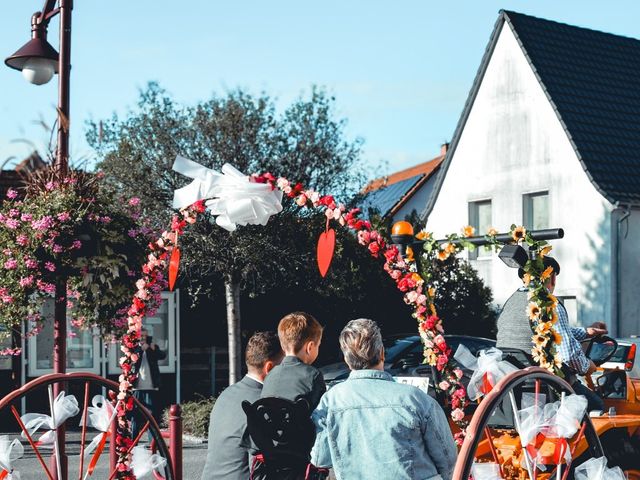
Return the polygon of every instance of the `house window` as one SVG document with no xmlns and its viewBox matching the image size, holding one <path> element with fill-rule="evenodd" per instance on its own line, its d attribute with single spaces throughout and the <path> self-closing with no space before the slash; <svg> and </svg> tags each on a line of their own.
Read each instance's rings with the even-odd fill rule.
<svg viewBox="0 0 640 480">
<path fill-rule="evenodd" d="M 523 195 L 523 225 L 530 230 L 535 230 L 546 229 L 550 227 L 549 216 L 549 196 L 548 192 L 539 192 L 537 193 L 527 194 Z"/>
<path fill-rule="evenodd" d="M 475 228 L 475 235 L 481 236 L 486 234 L 492 224 L 491 200 L 469 202 L 469 224 Z M 476 259 L 480 257 L 487 257 L 491 255 L 491 251 L 486 250 L 483 246 L 473 251 L 469 252 L 469 259 Z"/>
</svg>

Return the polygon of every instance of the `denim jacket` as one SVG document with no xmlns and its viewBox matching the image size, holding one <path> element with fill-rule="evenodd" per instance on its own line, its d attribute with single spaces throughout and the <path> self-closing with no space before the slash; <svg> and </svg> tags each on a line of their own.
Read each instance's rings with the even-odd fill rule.
<svg viewBox="0 0 640 480">
<path fill-rule="evenodd" d="M 352 371 L 347 380 L 335 386 L 324 395 L 312 416 L 318 433 L 312 452 L 312 464 L 321 467 L 332 467 L 338 480 L 348 480 L 374 478 L 381 480 L 404 480 L 451 479 L 457 452 L 445 414 L 437 402 L 418 388 L 408 385 L 396 383 L 388 373 L 377 370 Z"/>
</svg>

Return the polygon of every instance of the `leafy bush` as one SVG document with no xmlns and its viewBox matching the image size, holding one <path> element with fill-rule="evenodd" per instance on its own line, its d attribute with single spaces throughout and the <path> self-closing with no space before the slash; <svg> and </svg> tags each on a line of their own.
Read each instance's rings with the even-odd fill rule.
<svg viewBox="0 0 640 480">
<path fill-rule="evenodd" d="M 200 397 L 199 399 L 181 404 L 182 409 L 183 433 L 202 438 L 206 438 L 208 434 L 210 415 L 216 400 L 215 397 Z M 168 408 L 163 411 L 162 422 L 164 428 L 168 428 L 169 418 L 169 410 Z"/>
</svg>

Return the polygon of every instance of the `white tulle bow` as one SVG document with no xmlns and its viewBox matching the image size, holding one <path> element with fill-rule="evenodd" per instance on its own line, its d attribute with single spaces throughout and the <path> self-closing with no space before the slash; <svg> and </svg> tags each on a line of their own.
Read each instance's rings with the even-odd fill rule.
<svg viewBox="0 0 640 480">
<path fill-rule="evenodd" d="M 530 443 L 539 432 L 548 437 L 565 438 L 571 438 L 579 429 L 587 408 L 587 399 L 581 395 L 572 394 L 558 401 L 548 404 L 544 404 L 544 400 L 539 401 L 538 404 L 521 409 L 518 413 L 520 421 L 520 438 L 523 446 Z"/>
<path fill-rule="evenodd" d="M 53 411 L 51 415 L 36 413 L 28 413 L 22 416 L 21 419 L 29 435 L 33 436 L 34 433 L 41 428 L 49 430 L 38 439 L 38 444 L 44 446 L 50 446 L 54 443 L 55 433 L 54 431 L 67 420 L 79 413 L 79 409 L 77 400 L 73 395 L 65 396 L 65 392 L 61 391 L 53 402 Z M 26 438 L 24 431 L 21 435 Z"/>
<path fill-rule="evenodd" d="M 473 371 L 467 390 L 468 397 L 472 400 L 476 400 L 486 394 L 503 378 L 508 374 L 518 369 L 509 362 L 502 360 L 504 354 L 498 349 L 494 347 L 479 351 L 479 356 L 477 359 L 462 343 L 457 348 L 454 358 L 460 365 L 469 370 Z"/>
<path fill-rule="evenodd" d="M 212 170 L 178 155 L 173 166 L 173 170 L 186 176 L 194 179 L 190 184 L 174 192 L 173 208 L 185 208 L 199 200 L 206 200 L 206 205 L 211 214 L 216 216 L 216 224 L 229 231 L 234 231 L 238 225 L 265 225 L 271 216 L 282 211 L 282 191 L 273 188 L 268 184 L 251 182 L 249 177 L 228 164 L 223 165 L 221 173 Z"/>
<path fill-rule="evenodd" d="M 601 457 L 590 459 L 576 468 L 574 476 L 575 480 L 625 480 L 626 477 L 623 471 L 619 467 L 607 468 L 607 457 Z"/>
<path fill-rule="evenodd" d="M 90 455 L 96 448 L 108 432 L 117 412 L 113 405 L 101 395 L 95 395 L 92 399 L 92 406 L 88 407 L 87 426 L 92 427 L 102 433 L 95 436 L 91 443 L 85 448 L 85 456 Z M 81 418 L 80 426 L 84 425 Z"/>
<path fill-rule="evenodd" d="M 18 439 L 11 440 L 8 436 L 4 435 L 0 437 L 0 478 L 4 478 L 4 480 L 20 480 L 20 474 L 16 471 L 13 470 L 13 463 L 18 459 L 22 457 L 24 453 L 24 448 Z"/>
<path fill-rule="evenodd" d="M 502 480 L 502 478 L 499 465 L 495 463 L 474 463 L 472 467 L 471 472 L 473 480 Z"/>
<path fill-rule="evenodd" d="M 157 454 L 153 454 L 143 446 L 138 446 L 133 449 L 132 454 L 131 467 L 136 478 L 140 478 L 156 470 L 163 469 L 166 465 L 166 459 Z"/>
</svg>

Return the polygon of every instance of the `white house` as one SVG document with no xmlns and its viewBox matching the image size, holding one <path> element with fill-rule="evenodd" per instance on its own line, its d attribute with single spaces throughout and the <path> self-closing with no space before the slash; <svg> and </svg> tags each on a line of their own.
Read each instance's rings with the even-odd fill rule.
<svg viewBox="0 0 640 480">
<path fill-rule="evenodd" d="M 465 223 L 475 226 L 478 234 L 484 234 L 491 225 L 503 233 L 514 223 L 533 229 L 561 227 L 565 232 L 565 239 L 552 241 L 553 255 L 562 264 L 556 292 L 564 299 L 573 321 L 583 325 L 605 320 L 614 336 L 640 335 L 640 112 L 640 41 L 506 11 L 501 11 L 425 212 L 428 216 L 427 228 L 439 236 L 458 231 Z M 495 254 L 469 254 L 471 261 L 492 288 L 496 302 L 501 305 L 520 283 L 514 270 L 507 268 Z"/>
</svg>

